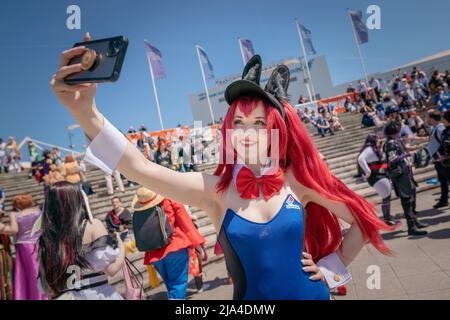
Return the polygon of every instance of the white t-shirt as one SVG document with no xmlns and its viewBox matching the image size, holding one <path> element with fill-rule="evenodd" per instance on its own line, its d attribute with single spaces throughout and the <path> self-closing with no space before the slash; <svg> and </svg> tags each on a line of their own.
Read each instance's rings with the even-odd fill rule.
<svg viewBox="0 0 450 320">
<path fill-rule="evenodd" d="M 5 155 L 6 143 L 1 143 L 0 146 L 0 157 L 6 156 Z"/>
<path fill-rule="evenodd" d="M 358 163 L 368 177 L 371 173 L 371 170 L 368 164 L 374 162 L 379 161 L 379 158 L 373 150 L 373 148 L 369 146 L 365 148 L 358 158 Z"/>
</svg>

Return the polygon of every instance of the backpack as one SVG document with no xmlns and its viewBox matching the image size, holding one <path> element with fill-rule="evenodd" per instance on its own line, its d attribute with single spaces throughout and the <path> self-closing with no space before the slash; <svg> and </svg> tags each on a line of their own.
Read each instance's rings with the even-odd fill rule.
<svg viewBox="0 0 450 320">
<path fill-rule="evenodd" d="M 437 135 L 437 129 L 434 134 L 436 139 L 439 142 L 440 146 L 438 152 L 442 155 L 444 159 L 441 161 L 441 165 L 446 168 L 450 168 L 450 134 L 445 131 L 447 131 L 445 128 L 441 135 L 441 136 L 440 140 Z"/>
<path fill-rule="evenodd" d="M 87 195 L 91 195 L 95 193 L 92 188 L 91 184 L 89 182 L 85 181 L 86 182 L 82 182 L 81 186 L 83 190 Z"/>
<path fill-rule="evenodd" d="M 133 217 L 133 226 L 137 249 L 144 252 L 162 248 L 169 244 L 173 235 L 173 230 L 161 205 L 161 204 L 141 212 L 134 212 Z"/>
<path fill-rule="evenodd" d="M 430 157 L 427 149 L 425 148 L 421 148 L 415 153 L 413 158 L 414 166 L 417 168 L 423 168 L 428 166 L 430 159 Z"/>
</svg>

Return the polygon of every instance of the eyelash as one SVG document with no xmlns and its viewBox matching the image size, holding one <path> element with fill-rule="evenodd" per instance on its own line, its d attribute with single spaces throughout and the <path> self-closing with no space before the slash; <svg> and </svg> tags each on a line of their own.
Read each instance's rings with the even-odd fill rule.
<svg viewBox="0 0 450 320">
<path fill-rule="evenodd" d="M 264 121 L 259 120 L 254 123 L 256 125 L 264 126 L 266 125 Z M 233 125 L 239 125 L 244 123 L 240 120 L 235 120 L 233 123 Z"/>
</svg>

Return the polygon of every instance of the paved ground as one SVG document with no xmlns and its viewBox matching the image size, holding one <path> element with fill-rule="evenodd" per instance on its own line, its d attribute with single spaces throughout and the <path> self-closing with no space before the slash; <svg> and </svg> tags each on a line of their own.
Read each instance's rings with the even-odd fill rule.
<svg viewBox="0 0 450 320">
<path fill-rule="evenodd" d="M 431 225 L 427 229 L 428 235 L 420 237 L 409 237 L 406 232 L 406 222 L 402 218 L 402 226 L 394 232 L 382 235 L 396 256 L 388 257 L 379 254 L 372 246 L 366 246 L 350 267 L 353 278 L 347 285 L 348 292 L 346 296 L 339 296 L 335 299 L 446 299 L 450 300 L 450 208 L 434 209 L 432 207 L 439 195 L 439 188 L 418 194 L 418 203 L 419 219 Z M 227 275 L 223 260 L 206 266 L 204 280 L 211 287 L 202 293 L 195 293 L 193 280 L 189 283 L 188 299 L 232 299 L 232 285 L 227 284 Z M 368 279 L 378 267 L 380 271 L 379 288 L 369 289 L 367 285 Z M 164 284 L 150 292 L 150 299 L 166 299 Z M 392 202 L 392 213 L 398 217 L 402 217 L 399 199 Z M 371 286 L 377 286 L 376 281 L 369 281 Z"/>
</svg>

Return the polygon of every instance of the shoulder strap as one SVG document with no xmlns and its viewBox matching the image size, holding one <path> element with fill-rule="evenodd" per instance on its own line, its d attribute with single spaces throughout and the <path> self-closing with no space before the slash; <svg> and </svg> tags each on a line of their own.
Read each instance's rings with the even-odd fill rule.
<svg viewBox="0 0 450 320">
<path fill-rule="evenodd" d="M 131 273 L 133 274 L 136 279 L 138 277 L 142 280 L 137 282 L 142 286 L 143 279 L 143 275 L 142 273 L 134 264 L 128 257 L 125 257 L 125 262 L 126 266 L 130 269 Z"/>
<path fill-rule="evenodd" d="M 436 140 L 437 140 L 440 145 L 442 141 L 441 140 L 438 136 L 438 125 L 434 130 L 434 136 Z"/>
<path fill-rule="evenodd" d="M 302 205 L 302 210 L 303 228 L 303 235 L 302 248 L 302 252 L 305 252 L 306 250 L 306 245 L 305 240 L 306 234 L 305 236 L 306 228 L 306 224 L 307 214 L 306 207 Z"/>
<path fill-rule="evenodd" d="M 160 202 L 160 203 L 156 205 L 155 209 L 164 214 L 165 216 L 165 212 L 162 205 L 162 202 Z M 170 199 L 169 201 L 171 201 Z"/>
<path fill-rule="evenodd" d="M 172 232 L 177 222 L 175 218 L 174 225 L 175 223 L 174 227 L 171 226 L 168 220 L 168 218 L 164 210 L 161 202 L 155 207 L 156 213 L 158 216 L 160 223 L 161 232 L 162 232 L 165 238 L 169 237 L 171 236 L 167 234 L 166 227 L 166 223 L 169 225 L 170 229 L 169 233 Z"/>
<path fill-rule="evenodd" d="M 81 230 L 81 239 L 83 239 L 86 227 L 88 221 L 89 220 L 85 219 L 84 218 Z"/>
<path fill-rule="evenodd" d="M 139 270 L 133 263 L 133 262 L 126 257 L 125 256 L 124 266 L 126 270 L 126 271 L 123 272 L 127 272 L 130 278 L 132 288 L 127 288 L 127 290 L 131 289 L 135 289 L 139 290 L 139 298 L 137 299 L 146 299 L 146 296 L 143 285 L 144 279 L 142 274 Z"/>
<path fill-rule="evenodd" d="M 301 205 L 302 212 L 303 232 L 302 251 L 303 252 L 305 252 L 306 248 L 305 240 L 306 222 L 307 214 L 305 206 L 299 201 L 298 201 Z M 294 193 L 290 186 L 286 186 L 286 188 L 291 195 L 295 194 Z"/>
</svg>

